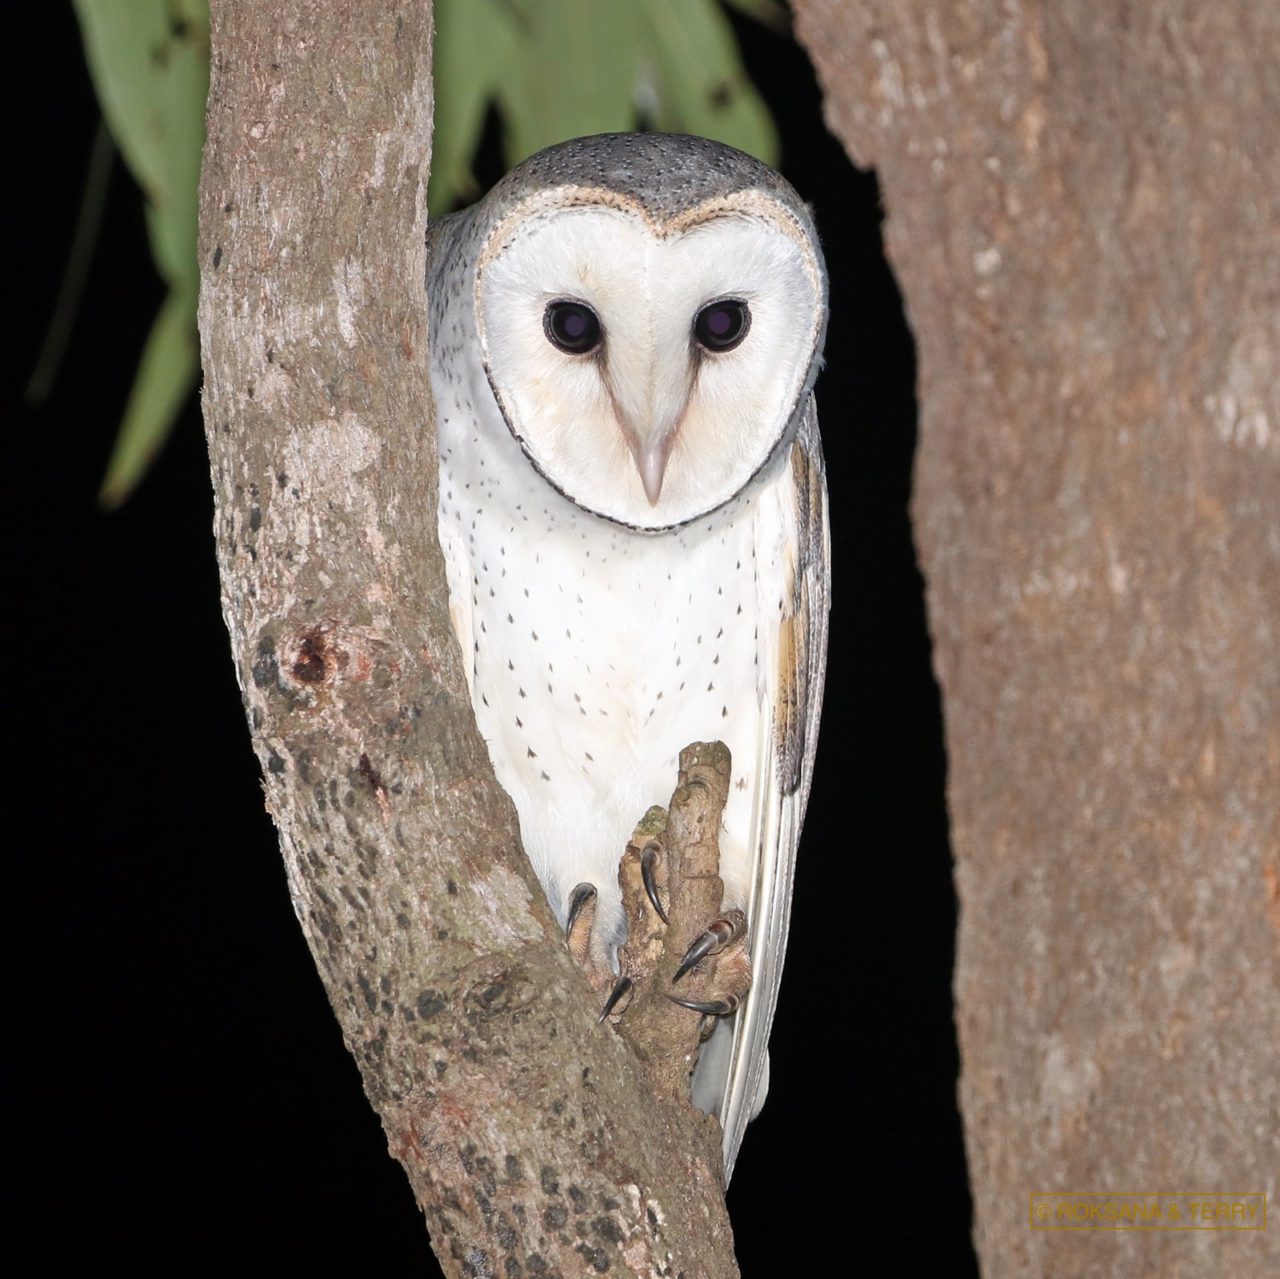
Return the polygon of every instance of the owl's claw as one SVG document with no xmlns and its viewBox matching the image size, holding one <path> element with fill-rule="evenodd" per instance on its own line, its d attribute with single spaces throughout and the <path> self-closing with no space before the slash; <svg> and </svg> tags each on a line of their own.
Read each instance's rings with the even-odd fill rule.
<svg viewBox="0 0 1280 1279">
<path fill-rule="evenodd" d="M 745 917 L 741 911 L 732 911 L 714 921 L 691 944 L 686 951 L 672 979 L 673 984 L 677 982 L 702 960 L 723 950 L 739 937 L 745 926 Z"/>
<path fill-rule="evenodd" d="M 656 841 L 651 840 L 645 847 L 642 853 L 640 865 L 643 884 L 647 897 L 657 915 L 665 925 L 669 922 L 668 916 L 661 902 L 658 892 L 656 880 L 656 866 L 659 849 Z"/>
<path fill-rule="evenodd" d="M 623 975 L 617 979 L 599 1015 L 597 1024 L 603 1024 L 608 1017 L 615 1009 L 617 1004 L 630 993 L 633 987 L 632 979 Z"/>
<path fill-rule="evenodd" d="M 706 1016 L 721 1017 L 730 1015 L 739 1008 L 740 1000 L 736 994 L 729 994 L 725 999 L 707 1000 L 688 999 L 668 993 L 667 998 L 675 1004 Z"/>
<path fill-rule="evenodd" d="M 597 905 L 598 892 L 593 884 L 585 882 L 577 885 L 571 896 L 565 926 L 566 940 L 570 953 L 576 962 L 584 967 L 588 966 L 591 955 L 591 941 Z"/>
<path fill-rule="evenodd" d="M 576 923 L 589 903 L 594 903 L 598 895 L 595 886 L 587 881 L 576 885 L 571 896 L 565 927 L 567 937 L 573 938 Z M 588 933 L 590 929 L 590 921 L 588 921 L 587 929 Z M 572 949 L 572 940 L 570 944 Z"/>
<path fill-rule="evenodd" d="M 606 989 L 614 977 L 594 934 L 598 903 L 598 891 L 592 883 L 585 882 L 577 885 L 570 896 L 565 929 L 567 946 L 574 961 L 583 968 L 591 985 L 598 991 Z"/>
</svg>

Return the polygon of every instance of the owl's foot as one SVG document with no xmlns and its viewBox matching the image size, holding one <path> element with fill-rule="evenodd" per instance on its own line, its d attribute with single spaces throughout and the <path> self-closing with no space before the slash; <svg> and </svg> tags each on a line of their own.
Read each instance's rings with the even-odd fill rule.
<svg viewBox="0 0 1280 1279">
<path fill-rule="evenodd" d="M 652 808 L 637 827 L 621 862 L 619 881 L 629 934 L 620 954 L 621 972 L 602 1016 L 617 1015 L 649 988 L 657 998 L 708 1016 L 728 1016 L 738 1008 L 751 985 L 751 966 L 745 938 L 747 921 L 742 910 L 721 911 L 705 929 L 698 926 L 722 901 L 724 889 L 718 874 L 718 842 L 711 833 L 720 825 L 715 806 L 700 820 L 690 821 L 690 815 L 708 801 L 719 786 L 714 748 L 707 748 L 710 758 L 697 761 L 697 752 L 681 765 L 695 765 L 681 774 L 682 788 L 672 797 L 676 823 L 670 827 L 666 810 Z M 678 993 L 665 988 L 683 982 Z"/>
<path fill-rule="evenodd" d="M 627 925 L 627 939 L 619 954 L 621 973 L 618 985 L 628 981 L 628 991 L 648 985 L 665 950 L 669 916 L 663 900 L 671 891 L 672 884 L 664 838 L 667 815 L 665 810 L 655 807 L 648 811 L 637 827 L 620 863 L 619 882 Z M 626 1008 L 624 1003 L 621 1008 L 611 1005 L 608 1012 L 617 1013 Z M 613 1004 L 621 1004 L 621 995 Z"/>
<path fill-rule="evenodd" d="M 664 925 L 669 923 L 669 919 L 660 899 L 657 881 L 657 871 L 661 849 L 656 839 L 650 839 L 645 845 L 640 854 L 640 871 L 643 885 L 648 899 L 656 913 Z"/>
<path fill-rule="evenodd" d="M 698 743 L 681 751 L 679 781 L 668 809 L 654 807 L 640 820 L 621 860 L 618 877 L 628 936 L 618 951 L 618 972 L 601 1015 L 630 1046 L 656 1094 L 688 1102 L 701 1044 L 718 1018 L 738 1009 L 752 981 L 742 912 L 724 910 L 724 885 L 719 873 L 719 832 L 731 782 L 731 758 L 721 743 Z M 721 1141 L 721 1129 L 714 1117 L 692 1109 L 687 1118 L 713 1148 Z"/>
<path fill-rule="evenodd" d="M 745 914 L 739 910 L 731 910 L 718 918 L 693 941 L 686 951 L 672 979 L 672 986 L 688 974 L 694 974 L 688 994 L 683 996 L 668 992 L 667 997 L 671 1002 L 706 1016 L 715 1017 L 727 1016 L 736 1011 L 751 986 L 752 970 L 745 938 Z"/>
<path fill-rule="evenodd" d="M 600 993 L 613 983 L 613 974 L 604 955 L 604 947 L 596 943 L 594 932 L 598 901 L 597 887 L 587 881 L 577 885 L 571 894 L 565 929 L 567 945 L 571 955 L 586 974 L 593 988 Z"/>
<path fill-rule="evenodd" d="M 745 929 L 745 914 L 739 910 L 733 910 L 713 921 L 688 947 L 672 979 L 673 984 L 678 981 L 706 957 L 717 955 L 736 940 Z"/>
<path fill-rule="evenodd" d="M 635 984 L 630 977 L 621 976 L 616 979 L 597 1019 L 597 1024 L 603 1024 L 611 1014 L 624 1012 Z"/>
<path fill-rule="evenodd" d="M 584 965 L 590 953 L 590 940 L 596 912 L 598 893 L 593 884 L 585 882 L 577 885 L 571 895 L 565 928 L 567 945 L 574 960 Z"/>
</svg>

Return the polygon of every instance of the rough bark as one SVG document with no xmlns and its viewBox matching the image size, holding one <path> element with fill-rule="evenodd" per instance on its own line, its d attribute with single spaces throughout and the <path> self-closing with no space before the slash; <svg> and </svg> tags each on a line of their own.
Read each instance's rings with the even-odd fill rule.
<svg viewBox="0 0 1280 1279">
<path fill-rule="evenodd" d="M 878 169 L 887 213 L 886 240 L 918 342 L 921 421 L 913 512 L 945 712 L 951 822 L 961 911 L 955 989 L 962 1060 L 961 1092 L 981 1263 L 987 1275 L 1276 1274 L 1277 1234 L 1042 1234 L 1028 1228 L 1031 1191 L 1272 1191 L 1280 1168 L 1277 965 L 1280 801 L 1280 191 L 1275 122 L 1280 118 L 1280 6 L 1243 0 L 1205 5 L 1165 0 L 939 5 L 930 0 L 796 0 L 798 30 L 823 80 L 829 122 L 857 163 Z"/>
<path fill-rule="evenodd" d="M 200 207 L 204 405 L 216 501 L 216 533 L 226 622 L 295 908 L 367 1092 L 426 1215 L 436 1252 L 448 1274 L 737 1274 L 719 1184 L 719 1145 L 681 1104 L 653 1097 L 635 1055 L 609 1027 L 597 1027 L 591 998 L 520 848 L 513 807 L 496 783 L 470 711 L 435 534 L 436 449 L 427 377 L 424 240 L 431 115 L 429 6 L 267 0 L 213 5 L 211 93 Z"/>
</svg>

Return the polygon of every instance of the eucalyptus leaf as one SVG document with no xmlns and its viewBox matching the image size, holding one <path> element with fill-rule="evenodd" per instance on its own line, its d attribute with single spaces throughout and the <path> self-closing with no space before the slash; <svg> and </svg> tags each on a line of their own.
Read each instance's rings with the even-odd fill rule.
<svg viewBox="0 0 1280 1279">
<path fill-rule="evenodd" d="M 130 170 L 146 196 L 146 219 L 154 262 L 170 291 L 147 340 L 100 495 L 105 504 L 115 505 L 128 496 L 168 434 L 196 380 L 198 370 L 195 307 L 198 273 L 196 249 L 198 185 L 208 84 L 209 20 L 206 0 L 75 0 L 87 61 L 104 118 Z"/>
<path fill-rule="evenodd" d="M 456 200 L 476 195 L 470 164 L 490 103 L 497 104 L 504 126 L 504 156 L 512 165 L 545 147 L 575 136 L 648 127 L 707 135 L 776 163 L 778 144 L 770 113 L 742 68 L 732 27 L 719 0 L 437 0 L 436 133 L 430 204 L 433 215 L 447 211 Z M 735 7 L 770 26 L 785 25 L 786 11 L 771 0 L 739 0 Z"/>
<path fill-rule="evenodd" d="M 100 501 L 107 507 L 117 507 L 130 495 L 168 436 L 173 423 L 191 391 L 198 369 L 198 343 L 196 325 L 196 289 L 180 285 L 170 290 L 149 333 L 99 495 Z"/>
<path fill-rule="evenodd" d="M 147 197 L 149 234 L 157 266 L 166 282 L 196 281 L 196 204 L 208 83 L 209 23 L 206 0 L 76 0 L 87 61 L 104 116 L 124 159 Z"/>
<path fill-rule="evenodd" d="M 597 0 L 510 0 L 521 19 L 523 52 L 517 76 L 501 88 L 500 99 L 506 131 L 506 157 L 511 165 L 550 144 L 573 137 L 633 129 L 637 121 L 636 86 L 646 49 L 641 17 L 645 4 L 601 3 Z"/>
<path fill-rule="evenodd" d="M 727 5 L 753 19 L 763 25 L 777 31 L 787 31 L 790 25 L 790 16 L 786 7 L 778 0 L 724 0 Z"/>
<path fill-rule="evenodd" d="M 660 108 L 656 123 L 664 131 L 681 131 L 710 137 L 747 152 L 774 166 L 778 161 L 778 138 L 770 113 L 744 71 L 731 25 L 720 5 L 709 0 L 650 0 L 643 10 L 651 28 L 660 79 L 658 97 Z"/>
<path fill-rule="evenodd" d="M 513 13 L 501 0 L 435 0 L 434 83 L 434 130 L 428 204 L 432 217 L 447 212 L 450 208 L 479 194 L 471 168 L 489 104 L 497 98 L 500 88 L 518 74 L 520 43 Z"/>
</svg>

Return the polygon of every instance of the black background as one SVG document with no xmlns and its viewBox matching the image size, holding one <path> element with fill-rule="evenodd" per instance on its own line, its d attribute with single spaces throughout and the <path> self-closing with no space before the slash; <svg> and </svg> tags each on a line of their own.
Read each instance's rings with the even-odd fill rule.
<svg viewBox="0 0 1280 1279">
<path fill-rule="evenodd" d="M 48 35 L 14 71 L 22 108 L 10 116 L 22 150 L 9 171 L 10 314 L 20 321 L 6 345 L 8 551 L 10 780 L 8 1024 L 17 1138 L 7 1163 L 19 1245 L 41 1269 L 87 1261 L 202 1274 L 254 1266 L 433 1269 L 420 1217 L 343 1046 L 291 909 L 273 830 L 265 813 L 218 605 L 209 475 L 195 400 L 141 491 L 120 513 L 103 515 L 94 498 L 142 344 L 162 294 L 147 251 L 139 194 L 117 160 L 99 247 L 63 370 L 48 403 L 36 410 L 20 404 L 65 261 L 97 114 L 70 5 L 37 8 Z M 773 1037 L 771 1097 L 745 1142 L 729 1197 L 743 1274 L 976 1274 L 956 1099 L 957 1066 L 950 988 L 956 918 L 946 834 L 940 718 L 907 513 L 915 424 L 913 351 L 896 287 L 882 255 L 876 181 L 853 169 L 822 123 L 818 89 L 805 56 L 782 37 L 739 23 L 750 71 L 780 119 L 786 175 L 814 205 L 830 265 L 832 315 L 819 402 L 829 469 L 835 563 L 830 661 L 822 740 L 796 888 L 787 972 Z"/>
</svg>

